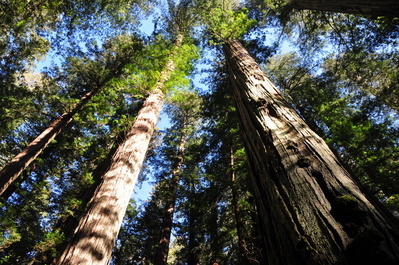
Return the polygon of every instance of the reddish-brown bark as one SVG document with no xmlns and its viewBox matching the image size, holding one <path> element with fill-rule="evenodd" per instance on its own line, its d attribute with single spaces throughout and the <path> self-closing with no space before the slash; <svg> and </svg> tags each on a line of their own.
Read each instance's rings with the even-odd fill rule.
<svg viewBox="0 0 399 265">
<path fill-rule="evenodd" d="M 169 191 L 168 193 L 169 197 L 166 204 L 163 219 L 160 238 L 159 242 L 159 246 L 156 250 L 155 259 L 154 265 L 166 265 L 168 257 L 170 241 L 171 237 L 171 233 L 173 225 L 173 217 L 175 208 L 176 200 L 179 184 L 181 168 L 182 168 L 184 160 L 183 154 L 185 149 L 186 140 L 186 136 L 184 130 L 186 126 L 186 122 L 183 122 L 183 129 L 182 127 L 183 134 L 180 140 L 177 157 L 176 156 L 177 162 L 172 171 L 172 177 L 169 184 Z"/>
<path fill-rule="evenodd" d="M 127 134 L 124 141 L 118 148 L 112 160 L 109 168 L 103 176 L 101 181 L 91 201 L 87 210 L 80 220 L 73 237 L 58 260 L 56 264 L 108 264 L 115 241 L 138 176 L 143 161 L 164 100 L 164 95 L 160 88 L 152 91 L 146 100 L 133 125 Z"/>
<path fill-rule="evenodd" d="M 225 42 L 224 48 L 235 100 L 241 124 L 243 137 L 248 157 L 266 251 L 269 264 L 385 264 L 399 264 L 399 232 L 397 220 L 379 204 L 369 197 L 365 193 L 342 166 L 323 140 L 312 131 L 264 74 L 242 45 L 236 39 Z"/>
<path fill-rule="evenodd" d="M 45 130 L 35 139 L 22 151 L 9 162 L 0 172 L 0 197 L 7 189 L 19 176 L 24 169 L 41 153 L 43 149 L 47 147 L 50 142 L 61 132 L 64 127 L 68 125 L 74 115 L 82 109 L 87 102 L 98 92 L 100 88 L 96 87 L 95 89 L 87 93 L 81 98 L 79 103 L 75 105 L 73 109 L 68 112 L 63 114 L 59 117 Z M 2 197 L 6 200 L 7 198 Z M 11 194 L 7 194 L 8 196 Z"/>
<path fill-rule="evenodd" d="M 115 154 L 112 159 L 109 167 L 105 173 L 93 196 L 85 213 L 81 218 L 72 238 L 57 261 L 53 264 L 61 265 L 88 264 L 99 264 L 105 265 L 109 263 L 114 245 L 126 210 L 143 162 L 157 121 L 164 101 L 164 87 L 167 80 L 169 79 L 175 68 L 174 55 L 183 42 L 183 35 L 178 35 L 170 58 L 167 62 L 155 87 L 150 93 L 139 112 L 133 125 L 127 133 L 124 140 L 117 149 Z"/>
</svg>

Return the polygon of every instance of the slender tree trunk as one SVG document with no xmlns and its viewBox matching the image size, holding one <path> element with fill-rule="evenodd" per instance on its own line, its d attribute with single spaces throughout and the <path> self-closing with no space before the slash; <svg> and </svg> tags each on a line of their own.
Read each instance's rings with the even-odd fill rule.
<svg viewBox="0 0 399 265">
<path fill-rule="evenodd" d="M 399 264 L 399 232 L 397 220 L 383 207 L 365 194 L 342 166 L 323 140 L 309 128 L 261 70 L 242 45 L 236 40 L 225 41 L 224 49 L 238 112 L 255 192 L 269 265 L 280 264 Z"/>
<path fill-rule="evenodd" d="M 172 176 L 169 187 L 170 191 L 168 194 L 169 196 L 165 209 L 162 226 L 160 239 L 159 246 L 156 250 L 155 259 L 154 265 L 166 265 L 167 263 L 171 234 L 173 223 L 173 218 L 177 195 L 180 177 L 180 174 L 184 159 L 183 155 L 184 153 L 186 141 L 186 134 L 185 129 L 187 125 L 186 121 L 184 119 L 182 127 L 182 136 L 181 136 L 176 159 L 177 159 L 176 165 L 172 171 Z"/>
<path fill-rule="evenodd" d="M 156 89 L 151 92 L 137 116 L 136 120 L 130 130 L 127 134 L 125 140 L 118 148 L 112 160 L 110 167 L 103 177 L 92 199 L 86 212 L 80 220 L 73 237 L 64 251 L 56 264 L 108 264 L 115 241 L 139 173 L 156 123 L 163 104 L 164 94 L 160 89 Z"/>
<path fill-rule="evenodd" d="M 236 224 L 237 234 L 238 237 L 240 254 L 241 264 L 251 264 L 251 263 L 248 257 L 248 251 L 247 244 L 245 240 L 245 226 L 240 216 L 241 216 L 241 212 L 240 207 L 238 201 L 238 192 L 236 182 L 236 176 L 234 168 L 235 166 L 235 162 L 233 148 L 231 148 L 230 153 L 230 157 L 231 179 L 231 185 L 230 185 L 232 193 L 232 203 L 234 214 Z"/>
<path fill-rule="evenodd" d="M 78 104 L 69 112 L 63 114 L 59 117 L 45 130 L 34 140 L 21 152 L 10 161 L 0 172 L 0 195 L 2 195 L 6 190 L 18 177 L 21 173 L 42 151 L 62 130 L 71 121 L 73 116 L 82 109 L 85 104 L 98 92 L 99 88 L 98 86 L 96 89 L 91 91 L 87 93 L 83 96 Z"/>
<path fill-rule="evenodd" d="M 190 205 L 188 211 L 188 247 L 187 265 L 199 265 L 198 254 L 197 255 L 198 250 L 197 233 L 197 229 L 196 220 L 198 220 L 198 214 L 196 210 L 195 211 L 195 206 Z M 195 194 L 194 185 L 195 184 L 190 184 L 191 194 Z"/>
<path fill-rule="evenodd" d="M 21 174 L 23 176 L 16 180 L 18 181 L 11 182 L 8 186 L 0 196 L 0 201 L 5 202 L 9 199 L 14 192 L 18 189 L 25 180 L 27 180 L 32 171 L 31 170 L 28 170 L 21 172 Z"/>
<path fill-rule="evenodd" d="M 116 152 L 106 173 L 103 175 L 102 180 L 95 192 L 84 215 L 82 216 L 71 240 L 55 264 L 60 265 L 90 264 L 105 265 L 109 263 L 114 245 L 137 179 L 151 138 L 162 107 L 165 95 L 163 89 L 166 82 L 175 69 L 174 55 L 183 42 L 183 35 L 178 34 L 171 57 L 167 62 L 155 87 L 150 93 L 139 112 L 133 125 L 127 133 L 124 142 L 118 147 Z"/>
<path fill-rule="evenodd" d="M 211 254 L 211 258 L 210 262 L 219 260 L 220 257 L 222 252 L 222 247 L 219 241 L 219 237 L 218 220 L 219 216 L 218 209 L 218 198 L 220 195 L 219 189 L 215 183 L 211 182 L 210 185 L 211 196 L 207 196 L 211 198 L 210 202 L 211 206 L 209 220 L 209 230 Z"/>
<path fill-rule="evenodd" d="M 399 2 L 396 0 L 351 0 L 347 1 L 343 0 L 326 0 L 322 1 L 318 0 L 290 0 L 288 1 L 295 9 L 303 9 L 335 12 L 368 15 L 377 17 L 378 16 L 399 17 Z"/>
</svg>

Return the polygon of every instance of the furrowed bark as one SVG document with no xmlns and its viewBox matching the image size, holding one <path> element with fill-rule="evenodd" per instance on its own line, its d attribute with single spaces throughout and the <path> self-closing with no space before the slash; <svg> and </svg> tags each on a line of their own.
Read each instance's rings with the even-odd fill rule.
<svg viewBox="0 0 399 265">
<path fill-rule="evenodd" d="M 236 39 L 225 42 L 224 49 L 248 158 L 258 207 L 269 264 L 369 264 L 399 264 L 399 232 L 397 220 L 363 192 L 320 137 L 310 129 L 264 74 L 242 45 Z"/>
<path fill-rule="evenodd" d="M 81 218 L 72 238 L 57 261 L 52 264 L 63 265 L 88 264 L 105 265 L 109 263 L 114 245 L 143 162 L 157 121 L 164 101 L 164 87 L 167 80 L 169 79 L 175 68 L 175 64 L 173 56 L 181 45 L 183 41 L 183 35 L 178 34 L 171 57 L 167 62 L 158 81 L 141 108 L 133 125 L 126 134 L 125 139 L 119 146 L 111 162 L 110 166 L 104 175 L 92 198 L 86 211 Z"/>
<path fill-rule="evenodd" d="M 164 95 L 161 90 L 157 89 L 152 91 L 146 100 L 133 125 L 127 134 L 125 140 L 118 148 L 112 160 L 111 166 L 105 174 L 92 199 L 86 212 L 80 220 L 73 237 L 56 264 L 108 264 L 115 241 L 138 176 L 143 161 L 164 100 Z"/>
</svg>

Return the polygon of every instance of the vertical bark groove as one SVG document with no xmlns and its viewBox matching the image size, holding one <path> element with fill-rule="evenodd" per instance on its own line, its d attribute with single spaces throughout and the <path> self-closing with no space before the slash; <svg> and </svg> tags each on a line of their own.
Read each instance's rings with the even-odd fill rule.
<svg viewBox="0 0 399 265">
<path fill-rule="evenodd" d="M 84 215 L 82 216 L 71 240 L 55 264 L 62 265 L 88 264 L 105 265 L 109 263 L 111 256 L 112 250 L 137 179 L 148 148 L 149 143 L 159 116 L 164 101 L 165 93 L 165 82 L 169 79 L 175 68 L 174 56 L 183 42 L 183 35 L 179 33 L 172 49 L 171 56 L 166 63 L 164 68 L 158 81 L 150 92 L 142 107 L 139 112 L 133 125 L 127 133 L 124 140 L 117 149 L 111 161 L 110 166 L 104 175 L 92 198 Z"/>
<path fill-rule="evenodd" d="M 87 211 L 81 219 L 72 239 L 56 264 L 108 264 L 113 246 L 115 241 L 132 192 L 136 182 L 153 131 L 162 107 L 164 96 L 163 92 L 159 90 L 153 90 L 145 102 L 136 119 L 133 126 L 127 134 L 125 140 L 118 148 L 112 159 L 111 166 L 104 175 L 90 203 Z"/>
<path fill-rule="evenodd" d="M 310 129 L 269 80 L 239 42 L 235 40 L 230 40 L 225 43 L 224 48 L 236 103 L 250 165 L 258 207 L 263 224 L 266 248 L 268 252 L 269 264 L 353 264 L 354 259 L 364 260 L 365 264 L 384 261 L 386 265 L 399 262 L 399 248 L 397 241 L 399 237 L 398 222 L 387 215 L 363 193 L 348 173 L 341 165 L 322 139 Z M 362 218 L 345 218 L 342 213 L 347 213 L 344 211 L 361 213 Z M 370 238 L 379 234 L 382 240 L 368 241 L 372 247 L 366 246 L 364 238 Z"/>
</svg>

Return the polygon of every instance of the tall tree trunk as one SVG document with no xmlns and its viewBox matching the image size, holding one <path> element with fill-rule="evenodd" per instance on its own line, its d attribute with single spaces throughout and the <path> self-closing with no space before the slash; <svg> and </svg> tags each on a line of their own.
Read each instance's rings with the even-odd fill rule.
<svg viewBox="0 0 399 265">
<path fill-rule="evenodd" d="M 87 93 L 83 96 L 78 104 L 69 112 L 63 114 L 59 117 L 45 130 L 35 139 L 22 151 L 9 162 L 0 172 L 0 195 L 2 195 L 5 191 L 20 174 L 41 152 L 61 131 L 72 119 L 73 115 L 80 111 L 83 107 L 93 96 L 98 91 L 98 87 L 96 90 L 91 91 Z"/>
<path fill-rule="evenodd" d="M 182 128 L 182 135 L 179 142 L 178 152 L 176 157 L 177 161 L 172 171 L 172 176 L 170 180 L 168 196 L 167 202 L 164 213 L 159 243 L 159 247 L 157 247 L 155 255 L 155 265 L 166 265 L 167 263 L 171 234 L 173 223 L 173 218 L 176 201 L 177 194 L 178 190 L 181 169 L 183 165 L 184 159 L 183 155 L 184 153 L 186 141 L 186 134 L 185 129 L 187 125 L 186 119 L 184 118 Z"/>
<path fill-rule="evenodd" d="M 159 89 L 155 89 L 150 93 L 138 115 L 133 125 L 127 134 L 125 140 L 118 148 L 112 160 L 111 165 L 106 173 L 104 174 L 101 182 L 97 188 L 87 210 L 80 220 L 78 225 L 71 240 L 58 260 L 56 264 L 108 264 L 115 241 L 139 173 L 156 123 L 163 104 L 164 96 L 163 92 Z"/>
<path fill-rule="evenodd" d="M 193 205 L 189 205 L 187 220 L 188 218 L 188 236 L 187 257 L 187 265 L 197 265 L 199 264 L 198 255 L 198 250 L 197 229 L 198 211 L 194 208 L 197 207 Z M 191 196 L 195 194 L 195 188 L 193 183 L 190 184 Z"/>
<path fill-rule="evenodd" d="M 94 183 L 80 193 L 77 197 L 82 200 L 82 205 L 85 206 L 89 203 L 101 181 L 104 174 L 109 168 L 119 145 L 123 142 L 124 137 L 125 139 L 125 134 L 123 133 L 118 136 L 116 142 L 113 146 L 108 153 L 106 158 L 99 164 L 97 166 L 93 172 L 93 177 Z M 83 210 L 76 210 L 71 214 L 60 219 L 56 223 L 53 230 L 58 230 L 62 232 L 66 240 L 60 244 L 56 246 L 57 253 L 63 250 L 67 244 L 69 239 L 73 236 L 73 233 L 79 223 L 79 218 L 82 214 Z M 56 261 L 55 257 L 53 257 L 53 250 L 52 249 L 45 251 L 36 253 L 29 264 L 31 265 L 36 264 L 38 265 L 43 264 L 49 264 Z"/>
<path fill-rule="evenodd" d="M 235 165 L 234 152 L 232 147 L 230 153 L 230 157 L 231 179 L 231 186 L 230 184 L 232 195 L 232 203 L 234 214 L 236 225 L 238 239 L 239 243 L 240 257 L 240 264 L 251 264 L 251 263 L 248 257 L 248 251 L 247 244 L 245 238 L 245 226 L 241 218 L 241 210 L 239 205 L 238 192 L 236 182 Z"/>
<path fill-rule="evenodd" d="M 220 195 L 220 189 L 213 181 L 212 183 L 211 181 L 209 190 L 211 191 L 211 195 L 206 197 L 210 197 L 210 199 L 209 203 L 211 208 L 210 207 L 209 222 L 209 234 L 210 240 L 211 258 L 210 262 L 214 261 L 218 261 L 221 255 L 222 251 L 222 247 L 220 243 L 219 234 L 219 229 L 218 221 L 219 217 L 218 208 L 218 202 Z"/>
<path fill-rule="evenodd" d="M 352 0 L 348 1 L 342 0 L 330 0 L 326 1 L 314 0 L 289 0 L 290 5 L 297 9 L 303 9 L 335 12 L 368 15 L 377 17 L 378 16 L 399 17 L 399 2 L 395 0 L 381 0 L 377 1 L 373 0 Z"/>
<path fill-rule="evenodd" d="M 102 180 L 89 204 L 87 210 L 81 218 L 72 238 L 55 264 L 60 265 L 89 264 L 105 265 L 109 263 L 114 245 L 126 210 L 143 162 L 157 121 L 162 107 L 165 95 L 163 90 L 165 84 L 175 69 L 174 55 L 183 42 L 183 35 L 179 34 L 174 45 L 172 52 L 171 57 L 167 62 L 155 87 L 150 93 L 139 112 L 133 125 L 127 133 L 124 141 L 118 148 L 106 173 L 103 175 Z"/>
<path fill-rule="evenodd" d="M 241 44 L 236 40 L 225 41 L 224 49 L 238 112 L 255 192 L 269 264 L 388 264 L 399 264 L 399 232 L 397 220 L 384 208 L 366 195 L 339 162 L 323 140 L 312 131 L 269 80 Z"/>
</svg>

